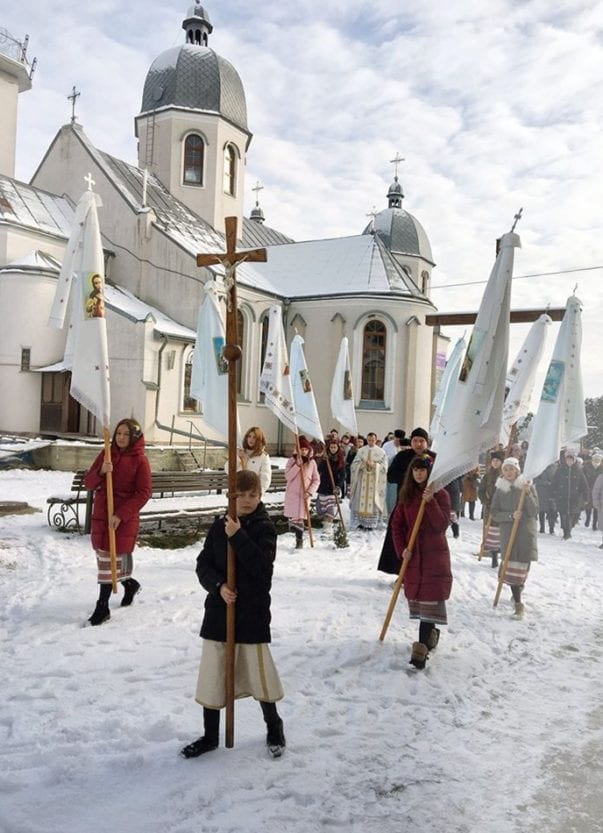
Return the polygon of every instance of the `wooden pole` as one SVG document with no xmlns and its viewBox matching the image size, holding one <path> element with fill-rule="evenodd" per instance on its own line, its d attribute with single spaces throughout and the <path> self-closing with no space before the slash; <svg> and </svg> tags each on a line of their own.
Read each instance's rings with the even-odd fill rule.
<svg viewBox="0 0 603 833">
<path fill-rule="evenodd" d="M 116 536 L 115 529 L 111 526 L 110 521 L 114 513 L 114 498 L 112 476 L 112 472 L 108 471 L 105 476 L 107 499 L 107 517 L 109 544 L 112 585 L 112 592 L 117 594 L 116 544 Z M 103 427 L 104 442 L 105 462 L 111 463 L 111 441 L 109 427 Z"/>
<path fill-rule="evenodd" d="M 225 272 L 225 281 L 227 294 L 226 341 L 223 351 L 223 357 L 228 363 L 228 515 L 236 521 L 237 421 L 237 364 L 242 354 L 237 335 L 236 263 L 244 261 L 266 262 L 266 249 L 258 249 L 236 253 L 237 217 L 225 217 L 226 239 L 226 254 L 197 254 L 197 266 L 223 265 Z M 234 745 L 235 619 L 236 604 L 227 604 L 226 609 L 226 660 L 225 679 L 226 697 L 225 720 L 225 746 L 231 749 Z M 233 593 L 236 589 L 236 562 L 233 547 L 228 542 L 227 549 L 227 586 Z"/>
<path fill-rule="evenodd" d="M 521 517 L 526 494 L 530 486 L 527 484 L 522 488 L 516 512 L 519 513 L 514 519 L 508 544 L 506 549 L 504 558 L 500 569 L 498 583 L 493 605 L 495 607 L 497 606 L 500 596 L 505 575 L 512 551 Z"/>
<path fill-rule="evenodd" d="M 427 501 L 423 498 L 420 505 L 406 550 L 409 554 L 403 558 L 399 574 L 395 583 L 389 605 L 384 622 L 379 638 L 380 641 L 384 641 L 397 601 L 407 567 L 410 560 L 423 517 Z"/>
</svg>

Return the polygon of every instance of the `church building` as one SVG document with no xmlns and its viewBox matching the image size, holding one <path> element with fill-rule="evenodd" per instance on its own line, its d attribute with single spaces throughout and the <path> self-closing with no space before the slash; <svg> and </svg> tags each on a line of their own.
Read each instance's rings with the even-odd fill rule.
<svg viewBox="0 0 603 833">
<path fill-rule="evenodd" d="M 266 224 L 258 199 L 250 217 L 243 217 L 246 155 L 251 142 L 244 87 L 236 69 L 210 47 L 213 26 L 204 7 L 192 6 L 184 19 L 182 44 L 160 53 L 148 70 L 134 127 L 138 145 L 138 165 L 129 164 L 99 149 L 75 119 L 59 129 L 28 185 L 14 179 L 17 97 L 31 87 L 31 69 L 21 44 L 0 47 L 0 106 L 12 116 L 0 125 L 0 352 L 0 431 L 91 436 L 100 430 L 93 417 L 69 396 L 70 373 L 64 362 L 65 333 L 49 328 L 47 321 L 76 206 L 90 173 L 103 206 L 98 209 L 106 266 L 106 308 L 113 419 L 135 415 L 150 442 L 198 443 L 215 436 L 203 419 L 203 405 L 190 396 L 190 379 L 198 312 L 207 282 L 214 282 L 223 296 L 223 267 L 196 267 L 196 254 L 225 251 L 224 218 L 238 217 L 238 249 L 266 247 L 267 263 L 244 263 L 237 268 L 239 341 L 242 351 L 238 377 L 239 420 L 243 430 L 254 424 L 265 430 L 271 451 L 292 441 L 265 404 L 259 388 L 271 304 L 280 306 L 288 344 L 297 332 L 305 338 L 305 353 L 324 430 L 337 426 L 329 410 L 331 383 L 342 336 L 349 338 L 352 379 L 359 432 L 374 431 L 381 437 L 394 428 L 429 424 L 436 372 L 446 350 L 446 340 L 425 323 L 435 309 L 429 297 L 434 260 L 428 238 L 419 221 L 403 208 L 404 193 L 397 174 L 386 195 L 387 204 L 365 228 L 350 217 L 359 232 L 340 238 L 297 241 Z"/>
</svg>

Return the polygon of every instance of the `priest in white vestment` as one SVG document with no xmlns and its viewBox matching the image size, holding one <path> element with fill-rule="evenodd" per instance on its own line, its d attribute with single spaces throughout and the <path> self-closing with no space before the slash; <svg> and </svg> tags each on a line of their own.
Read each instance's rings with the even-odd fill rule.
<svg viewBox="0 0 603 833">
<path fill-rule="evenodd" d="M 350 507 L 350 528 L 378 529 L 382 527 L 385 510 L 385 501 L 388 463 L 386 454 L 377 444 L 377 435 L 371 431 L 367 436 L 367 444 L 357 451 L 351 466 Z"/>
</svg>

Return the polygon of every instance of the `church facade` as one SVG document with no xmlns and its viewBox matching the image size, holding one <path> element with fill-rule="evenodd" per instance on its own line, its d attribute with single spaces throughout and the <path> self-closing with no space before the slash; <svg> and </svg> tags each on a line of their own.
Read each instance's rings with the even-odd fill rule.
<svg viewBox="0 0 603 833">
<path fill-rule="evenodd" d="M 29 184 L 16 182 L 8 160 L 0 172 L 0 356 L 0 381 L 11 397 L 0 403 L 0 430 L 93 435 L 100 426 L 69 397 L 69 373 L 63 363 L 65 336 L 46 325 L 74 209 L 90 173 L 102 202 L 99 215 L 106 265 L 106 308 L 113 419 L 132 415 L 139 419 L 150 442 L 213 440 L 213 431 L 203 422 L 203 405 L 190 397 L 190 376 L 198 313 L 208 281 L 223 289 L 221 267 L 196 268 L 196 254 L 224 251 L 224 217 L 238 217 L 239 248 L 266 247 L 267 263 L 245 263 L 238 267 L 240 367 L 238 389 L 240 426 L 260 425 L 274 450 L 292 441 L 262 400 L 258 382 L 265 351 L 270 305 L 281 307 L 288 343 L 297 332 L 304 337 L 307 361 L 324 430 L 335 427 L 329 408 L 331 382 L 342 336 L 349 338 L 353 388 L 360 432 L 376 431 L 380 437 L 394 428 L 429 424 L 438 358 L 445 354 L 445 342 L 424 321 L 435 310 L 429 295 L 434 262 L 428 239 L 419 222 L 402 207 L 403 191 L 396 175 L 384 208 L 361 233 L 340 238 L 297 242 L 266 224 L 258 202 L 249 219 L 243 216 L 245 157 L 251 141 L 243 85 L 235 68 L 209 48 L 212 26 L 204 8 L 196 4 L 183 21 L 184 43 L 160 54 L 149 67 L 135 124 L 139 163 L 133 166 L 98 149 L 75 120 L 58 131 Z M 23 88 L 24 59 L 2 55 L 0 79 L 3 94 L 18 96 L 18 77 Z M 0 137 L 4 144 L 11 142 L 10 130 Z"/>
</svg>

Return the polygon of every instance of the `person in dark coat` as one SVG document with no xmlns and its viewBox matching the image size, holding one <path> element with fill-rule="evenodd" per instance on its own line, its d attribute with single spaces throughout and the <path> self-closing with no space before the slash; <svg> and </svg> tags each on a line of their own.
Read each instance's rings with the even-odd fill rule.
<svg viewBox="0 0 603 833">
<path fill-rule="evenodd" d="M 417 427 L 411 432 L 410 441 L 410 446 L 399 451 L 393 459 L 388 468 L 387 477 L 388 484 L 396 484 L 397 492 L 396 505 L 402 483 L 411 461 L 421 454 L 427 454 L 435 461 L 436 453 L 428 449 L 428 433 L 422 427 Z M 389 518 L 385 537 L 380 555 L 377 569 L 382 572 L 398 575 L 401 566 L 394 547 L 391 529 L 392 512 Z"/>
<path fill-rule="evenodd" d="M 458 521 L 461 510 L 462 502 L 462 477 L 457 477 L 447 484 L 445 488 L 449 495 L 451 504 L 450 525 L 455 539 L 458 539 L 460 534 L 459 522 Z"/>
<path fill-rule="evenodd" d="M 502 462 L 505 458 L 505 453 L 500 450 L 494 450 L 489 455 L 490 459 L 488 467 L 478 486 L 478 496 L 482 505 L 483 531 L 483 551 L 491 555 L 491 568 L 498 568 L 498 556 L 500 552 L 500 531 L 496 523 L 491 518 L 491 504 L 495 491 L 496 483 L 501 475 Z"/>
<path fill-rule="evenodd" d="M 226 705 L 225 677 L 226 657 L 226 605 L 235 604 L 235 699 L 250 696 L 259 701 L 267 728 L 267 745 L 275 758 L 281 754 L 285 745 L 283 725 L 275 704 L 285 695 L 269 649 L 271 638 L 271 586 L 276 549 L 276 530 L 261 500 L 261 487 L 258 475 L 250 470 L 240 470 L 236 475 L 237 498 L 237 520 L 228 517 L 216 518 L 209 531 L 196 563 L 196 573 L 200 583 L 207 592 L 204 616 L 200 633 L 203 643 L 195 700 L 203 706 L 204 735 L 181 749 L 182 757 L 193 758 L 217 748 L 219 740 L 220 709 Z M 236 559 L 236 590 L 230 590 L 227 584 L 227 545 L 230 541 Z"/>
<path fill-rule="evenodd" d="M 516 535 L 508 558 L 504 582 L 510 586 L 515 608 L 513 618 L 522 619 L 524 615 L 524 606 L 521 600 L 521 595 L 528 577 L 531 562 L 538 560 L 537 543 L 537 522 L 539 507 L 536 489 L 522 476 L 519 459 L 510 456 L 503 461 L 502 476 L 498 478 L 491 507 L 492 520 L 500 527 L 501 551 L 506 560 L 514 523 L 518 520 Z M 519 508 L 522 490 L 525 494 L 521 512 Z"/>
<path fill-rule="evenodd" d="M 110 619 L 109 601 L 112 590 L 112 581 L 109 536 L 109 527 L 115 530 L 117 580 L 123 583 L 124 591 L 121 606 L 129 606 L 140 589 L 140 583 L 132 577 L 133 567 L 133 551 L 136 543 L 140 522 L 139 513 L 152 494 L 152 477 L 149 463 L 144 451 L 144 439 L 140 425 L 133 419 L 123 419 L 116 425 L 111 445 L 111 461 L 106 463 L 104 450 L 98 455 L 84 478 L 84 484 L 87 489 L 94 492 L 91 533 L 92 545 L 96 553 L 98 570 L 99 596 L 95 609 L 88 621 L 95 627 Z M 114 511 L 112 517 L 108 519 L 106 474 L 112 472 Z"/>
<path fill-rule="evenodd" d="M 554 490 L 554 479 L 558 466 L 556 463 L 551 463 L 541 474 L 534 478 L 534 485 L 537 492 L 539 503 L 539 533 L 545 533 L 545 521 L 547 522 L 549 534 L 554 534 L 557 517 L 557 509 Z"/>
<path fill-rule="evenodd" d="M 563 533 L 563 540 L 571 539 L 571 531 L 577 522 L 583 508 L 588 502 L 590 496 L 586 479 L 581 469 L 576 465 L 574 452 L 568 449 L 564 453 L 554 478 L 553 487 Z"/>
<path fill-rule="evenodd" d="M 450 595 L 452 584 L 450 556 L 446 535 L 450 517 L 450 497 L 445 489 L 435 491 L 427 483 L 433 462 L 431 456 L 425 454 L 414 459 L 408 468 L 396 508 L 392 514 L 391 527 L 395 550 L 399 559 L 409 558 L 408 564 L 404 578 L 404 591 L 408 602 L 410 618 L 420 620 L 418 641 L 413 643 L 410 662 L 418 669 L 424 668 L 429 652 L 437 646 L 440 632 L 435 624 L 447 625 L 446 601 Z M 422 501 L 425 501 L 425 510 L 412 553 L 408 552 L 407 548 Z"/>
<path fill-rule="evenodd" d="M 330 534 L 337 510 L 337 498 L 342 496 L 345 485 L 345 461 L 344 454 L 337 439 L 330 439 L 326 446 L 324 454 L 317 459 L 317 467 L 320 480 L 316 497 L 316 510 L 318 518 L 322 521 L 326 536 Z"/>
<path fill-rule="evenodd" d="M 589 489 L 589 501 L 586 507 L 585 527 L 589 527 L 592 517 L 592 530 L 596 531 L 598 527 L 598 511 L 597 507 L 593 505 L 592 494 L 597 477 L 603 472 L 603 458 L 599 453 L 595 453 L 584 461 L 583 472 L 586 478 Z"/>
</svg>

